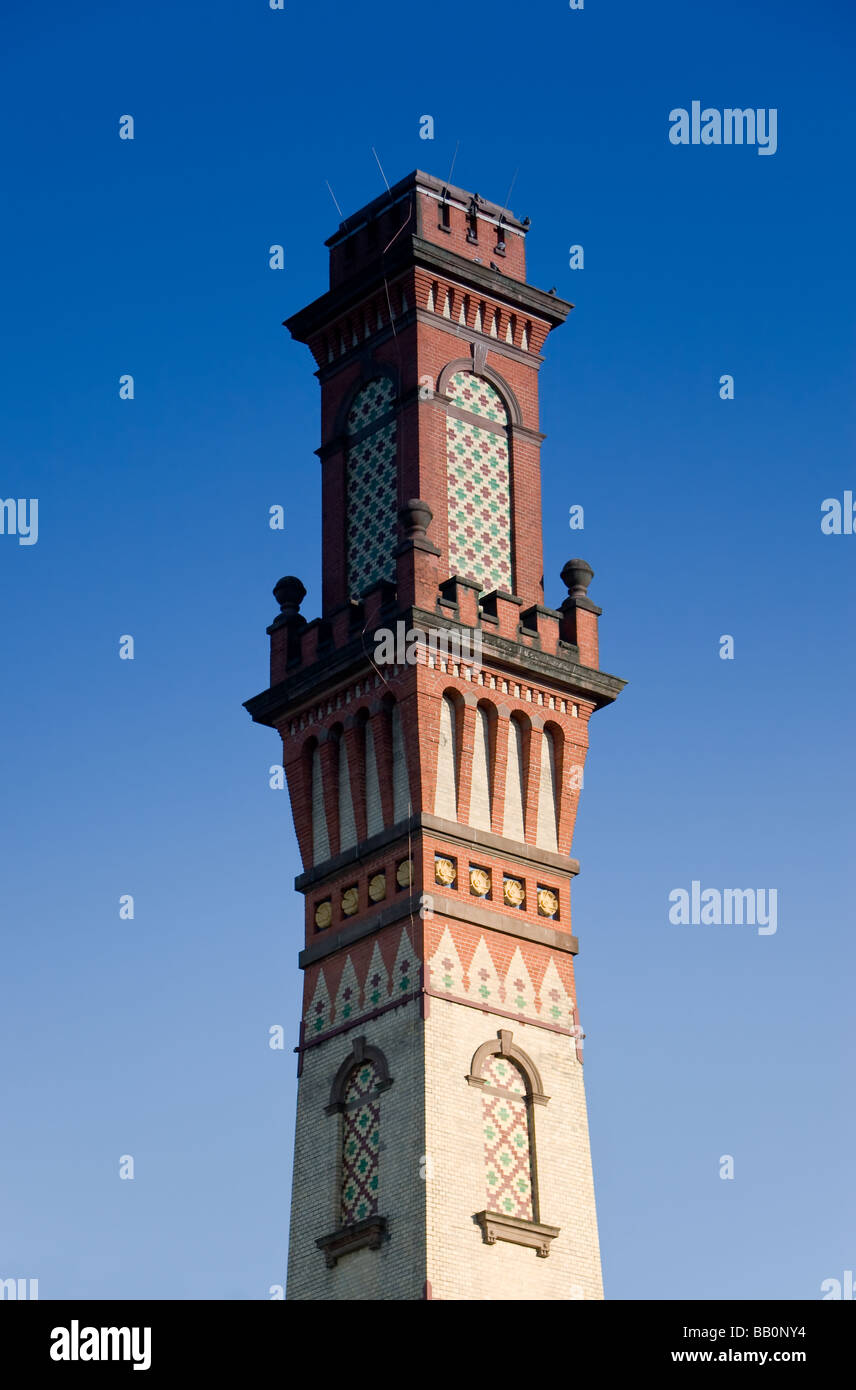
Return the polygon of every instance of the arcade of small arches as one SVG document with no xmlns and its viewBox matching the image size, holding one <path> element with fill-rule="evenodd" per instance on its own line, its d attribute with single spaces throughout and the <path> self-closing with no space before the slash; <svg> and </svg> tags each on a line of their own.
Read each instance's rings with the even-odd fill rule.
<svg viewBox="0 0 856 1390">
<path fill-rule="evenodd" d="M 422 765 L 423 805 L 438 817 L 556 852 L 563 839 L 561 786 L 566 755 L 565 733 L 559 724 L 505 708 L 450 688 L 441 693 L 436 714 L 436 776 L 431 790 L 429 759 Z M 370 709 L 364 708 L 320 736 L 312 735 L 303 746 L 303 767 L 311 788 L 312 866 L 320 864 L 407 818 L 412 812 L 411 785 L 400 705 L 389 695 Z"/>
</svg>

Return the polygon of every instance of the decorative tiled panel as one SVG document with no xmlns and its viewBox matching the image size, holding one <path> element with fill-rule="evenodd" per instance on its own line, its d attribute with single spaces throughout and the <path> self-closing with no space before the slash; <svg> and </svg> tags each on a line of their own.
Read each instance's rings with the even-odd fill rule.
<svg viewBox="0 0 856 1390">
<path fill-rule="evenodd" d="M 428 983 L 434 991 L 448 994 L 454 997 L 462 997 L 465 992 L 462 964 L 452 934 L 448 927 L 444 927 L 442 935 L 428 966 Z"/>
<path fill-rule="evenodd" d="M 501 988 L 501 981 L 492 957 L 483 936 L 479 941 L 469 966 L 470 992 L 471 996 L 486 1008 L 498 1006 L 503 1002 L 504 994 Z"/>
<path fill-rule="evenodd" d="M 304 1041 L 308 1044 L 381 1009 L 408 1001 L 420 986 L 421 976 L 419 960 L 406 927 L 391 927 L 384 932 L 381 940 L 369 939 L 308 970 L 305 981 Z"/>
<path fill-rule="evenodd" d="M 426 960 L 425 986 L 431 993 L 571 1035 L 575 1028 L 571 957 L 545 954 L 543 947 L 514 942 L 508 938 L 439 922 L 426 924 Z M 407 927 L 391 926 L 379 938 L 369 938 L 308 969 L 305 982 L 304 1041 L 309 1044 L 382 1009 L 409 1001 L 422 984 L 420 960 Z"/>
<path fill-rule="evenodd" d="M 323 969 L 319 971 L 314 991 L 308 1003 L 304 1017 L 305 1031 L 307 1038 L 319 1035 L 329 1029 L 332 1023 L 333 1009 Z"/>
<path fill-rule="evenodd" d="M 349 593 L 356 598 L 361 597 L 369 587 L 381 580 L 394 580 L 397 512 L 396 421 L 392 415 L 394 387 L 387 378 L 378 378 L 364 386 L 355 399 L 348 416 L 347 429 L 350 435 L 369 428 L 369 432 L 349 446 L 347 470 L 347 548 Z"/>
<path fill-rule="evenodd" d="M 485 1172 L 488 1210 L 528 1220 L 534 1220 L 528 1109 L 524 1078 L 518 1068 L 506 1058 L 491 1056 L 483 1066 L 482 1077 L 489 1089 L 482 1096 L 484 1134 Z"/>
<path fill-rule="evenodd" d="M 341 977 L 335 1003 L 335 1018 L 339 1021 L 344 1022 L 360 1013 L 360 989 L 353 963 L 349 957 L 346 961 Z"/>
<path fill-rule="evenodd" d="M 445 925 L 433 941 L 426 939 L 427 970 L 425 982 L 432 993 L 490 1010 L 507 1017 L 523 1019 L 568 1034 L 574 1033 L 575 1021 L 570 974 L 572 968 L 566 960 L 559 958 L 563 970 L 569 977 L 564 981 L 552 953 L 545 959 L 542 948 L 511 947 L 493 934 L 475 934 Z"/>
<path fill-rule="evenodd" d="M 510 481 L 508 439 L 505 429 L 485 429 L 450 414 L 447 418 L 448 541 L 449 568 L 451 572 L 480 582 L 483 590 L 500 589 L 512 592 Z M 453 384 L 465 375 L 478 385 L 452 392 L 452 401 L 464 401 L 464 408 L 486 415 L 505 421 L 504 407 L 490 386 L 467 374 L 460 373 L 451 379 Z"/>
<path fill-rule="evenodd" d="M 471 373 L 461 371 L 451 377 L 446 388 L 450 401 L 460 408 L 502 424 L 507 423 L 507 413 L 501 398 L 492 386 L 486 381 Z"/>
<path fill-rule="evenodd" d="M 372 1011 L 388 1001 L 389 993 L 389 975 L 378 943 L 375 942 L 366 978 L 363 1005 L 363 1012 Z"/>
<path fill-rule="evenodd" d="M 535 1013 L 534 999 L 535 993 L 522 953 L 518 946 L 515 950 L 506 980 L 506 1002 L 513 1011 L 523 1015 Z"/>
<path fill-rule="evenodd" d="M 379 377 L 367 383 L 357 394 L 348 413 L 346 427 L 348 434 L 354 434 L 374 423 L 391 411 L 394 399 L 394 389 L 392 381 L 386 377 Z"/>
<path fill-rule="evenodd" d="M 553 960 L 551 958 L 540 987 L 541 1001 L 541 1011 L 544 1018 L 558 1027 L 574 1027 L 574 1013 L 573 1004 Z"/>
<path fill-rule="evenodd" d="M 377 1095 L 377 1076 L 374 1064 L 367 1060 L 354 1068 L 347 1081 L 344 1096 L 343 1133 L 343 1175 L 341 1221 L 343 1226 L 354 1224 L 376 1214 L 378 1210 L 378 1172 L 380 1107 Z"/>
</svg>

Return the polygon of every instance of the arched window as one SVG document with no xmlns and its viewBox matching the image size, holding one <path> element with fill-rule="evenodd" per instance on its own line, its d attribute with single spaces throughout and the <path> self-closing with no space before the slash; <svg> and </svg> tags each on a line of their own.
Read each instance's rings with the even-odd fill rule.
<svg viewBox="0 0 856 1390">
<path fill-rule="evenodd" d="M 481 582 L 483 592 L 495 589 L 513 592 L 513 570 L 511 524 L 511 465 L 506 407 L 492 384 L 468 371 L 458 371 L 451 376 L 445 388 L 450 401 L 447 417 L 448 550 L 449 572 Z"/>
<path fill-rule="evenodd" d="M 455 699 L 447 692 L 442 698 L 440 710 L 440 720 L 434 814 L 452 821 L 457 820 L 458 770 L 457 748 L 460 735 L 458 712 Z"/>
<path fill-rule="evenodd" d="M 354 1039 L 353 1050 L 341 1065 L 333 1082 L 326 1115 L 341 1115 L 341 1182 L 337 1197 L 337 1227 L 330 1235 L 319 1238 L 315 1243 L 325 1254 L 328 1266 L 332 1266 L 348 1251 L 365 1247 L 378 1248 L 386 1237 L 387 1219 L 379 1214 L 380 1188 L 380 1157 L 381 1095 L 392 1083 L 384 1054 L 361 1037 Z"/>
<path fill-rule="evenodd" d="M 507 747 L 505 797 L 502 833 L 507 837 L 521 841 L 525 839 L 526 778 L 526 730 L 522 718 L 513 715 L 507 722 Z"/>
<path fill-rule="evenodd" d="M 476 1214 L 487 1244 L 500 1240 L 532 1247 L 544 1258 L 549 1254 L 550 1243 L 559 1233 L 559 1229 L 541 1224 L 537 1175 L 534 1106 L 547 1104 L 538 1070 L 531 1059 L 515 1044 L 510 1030 L 501 1030 L 497 1037 L 481 1045 L 473 1057 L 468 1083 L 481 1091 L 481 1119 L 483 1143 L 486 1209 Z"/>
<path fill-rule="evenodd" d="M 530 1141 L 530 1119 L 525 1075 L 514 1061 L 494 1054 L 486 1060 L 482 1069 L 482 1077 L 487 1088 L 483 1097 L 483 1107 L 487 1196 L 490 1210 L 531 1221 L 535 1219 L 533 1201 L 532 1145 Z"/>
<path fill-rule="evenodd" d="M 348 590 L 351 597 L 358 599 L 373 585 L 382 580 L 394 581 L 397 532 L 397 489 L 395 387 L 388 377 L 378 377 L 365 384 L 355 396 L 347 416 L 346 432 L 349 437 L 347 453 L 347 560 Z"/>
<path fill-rule="evenodd" d="M 378 760 L 373 722 L 367 712 L 361 711 L 358 716 L 362 724 L 362 741 L 365 793 L 366 835 L 369 837 L 382 831 L 384 827 L 379 775 Z"/>
<path fill-rule="evenodd" d="M 306 749 L 310 764 L 312 821 L 312 860 L 315 865 L 323 862 L 330 857 L 330 847 L 326 815 L 320 748 L 316 740 Z"/>
<path fill-rule="evenodd" d="M 357 842 L 357 835 L 353 804 L 346 742 L 342 726 L 338 725 L 331 732 L 335 746 L 335 764 L 337 772 L 337 786 L 339 841 L 339 853 L 353 847 Z"/>
<path fill-rule="evenodd" d="M 493 709 L 483 702 L 477 706 L 473 753 L 469 824 L 474 827 L 491 831 L 491 811 L 494 767 L 493 740 Z"/>
<path fill-rule="evenodd" d="M 393 702 L 389 708 L 392 762 L 393 800 L 393 822 L 396 823 L 410 815 L 411 806 L 408 771 L 399 703 Z"/>
<path fill-rule="evenodd" d="M 367 1059 L 352 1068 L 345 1084 L 343 1095 L 343 1127 L 341 1224 L 345 1226 L 354 1224 L 376 1214 L 378 1210 L 380 1119 L 380 1110 L 377 1088 L 378 1077 L 374 1062 Z"/>
<path fill-rule="evenodd" d="M 556 733 L 551 725 L 544 729 L 541 741 L 541 758 L 538 803 L 538 814 L 536 834 L 536 846 L 554 852 L 558 851 L 559 777 L 559 765 Z"/>
</svg>

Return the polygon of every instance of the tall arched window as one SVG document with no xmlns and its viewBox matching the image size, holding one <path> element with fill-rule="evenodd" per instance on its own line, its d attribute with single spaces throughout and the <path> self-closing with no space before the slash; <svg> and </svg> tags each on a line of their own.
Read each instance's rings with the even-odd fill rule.
<svg viewBox="0 0 856 1390">
<path fill-rule="evenodd" d="M 511 1031 L 502 1029 L 495 1038 L 482 1044 L 473 1057 L 468 1083 L 482 1092 L 481 1103 L 486 1209 L 476 1214 L 487 1244 L 500 1240 L 535 1248 L 539 1256 L 546 1257 L 559 1229 L 542 1223 L 540 1217 L 535 1138 L 534 1106 L 547 1104 L 538 1070 L 530 1057 L 514 1043 Z"/>
<path fill-rule="evenodd" d="M 540 767 L 536 845 L 541 848 L 554 852 L 558 851 L 558 824 L 559 806 L 558 783 L 558 755 L 556 735 L 552 727 L 547 726 L 543 732 L 541 742 L 541 763 Z"/>
<path fill-rule="evenodd" d="M 327 824 L 320 747 L 314 741 L 308 752 L 310 763 L 311 789 L 313 864 L 320 864 L 330 857 L 330 846 Z"/>
<path fill-rule="evenodd" d="M 513 716 L 507 722 L 507 753 L 503 833 L 506 837 L 522 841 L 525 837 L 524 823 L 526 800 L 525 728 L 521 718 Z"/>
<path fill-rule="evenodd" d="M 486 1185 L 489 1209 L 526 1220 L 534 1220 L 532 1156 L 529 1110 L 525 1075 L 514 1061 L 495 1055 L 487 1059 L 482 1069 L 482 1076 L 487 1088 L 483 1098 L 486 1176 Z"/>
<path fill-rule="evenodd" d="M 477 708 L 473 751 L 469 825 L 491 831 L 491 810 L 493 787 L 493 765 L 492 708 L 481 702 Z"/>
<path fill-rule="evenodd" d="M 434 814 L 453 821 L 457 820 L 458 771 L 457 762 L 457 749 L 459 736 L 459 720 L 455 700 L 446 692 L 441 701 Z"/>
<path fill-rule="evenodd" d="M 335 763 L 337 774 L 338 820 L 339 828 L 339 853 L 352 847 L 357 843 L 357 838 L 346 743 L 342 726 L 335 727 L 331 732 L 335 743 Z"/>
<path fill-rule="evenodd" d="M 358 599 L 379 580 L 394 581 L 397 532 L 397 489 L 395 387 L 388 377 L 378 377 L 365 384 L 354 398 L 347 417 L 346 432 L 349 437 L 347 453 L 347 566 L 349 595 Z"/>
<path fill-rule="evenodd" d="M 380 1108 L 377 1096 L 377 1071 L 373 1061 L 366 1059 L 351 1070 L 346 1082 L 343 1095 L 343 1131 L 341 1224 L 346 1227 L 377 1214 L 379 1181 L 378 1164 L 380 1133 Z"/>
<path fill-rule="evenodd" d="M 393 794 L 393 822 L 396 823 L 409 815 L 411 806 L 407 763 L 400 709 L 396 701 L 390 707 Z"/>
<path fill-rule="evenodd" d="M 366 833 L 369 837 L 382 831 L 384 827 L 379 775 L 378 756 L 372 719 L 361 712 L 362 724 L 365 792 Z"/>
<path fill-rule="evenodd" d="M 497 589 L 513 592 L 513 568 L 511 522 L 511 465 L 506 407 L 492 384 L 466 370 L 452 374 L 446 387 L 449 400 L 447 419 L 448 553 L 450 572 L 481 582 L 483 591 Z"/>
<path fill-rule="evenodd" d="M 326 1112 L 328 1116 L 341 1116 L 341 1180 L 337 1196 L 336 1212 L 337 1226 L 333 1232 L 316 1240 L 317 1247 L 324 1252 L 328 1266 L 334 1266 L 341 1255 L 363 1247 L 378 1248 L 387 1237 L 387 1219 L 379 1214 L 381 1190 L 379 1157 L 380 1153 L 381 1095 L 392 1083 L 384 1054 L 361 1036 L 354 1039 L 352 1051 L 344 1060 L 334 1079 Z"/>
</svg>

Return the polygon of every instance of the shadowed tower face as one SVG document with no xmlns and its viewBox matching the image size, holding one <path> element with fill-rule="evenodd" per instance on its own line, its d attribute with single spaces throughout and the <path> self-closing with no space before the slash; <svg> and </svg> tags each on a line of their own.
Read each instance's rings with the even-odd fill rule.
<svg viewBox="0 0 856 1390">
<path fill-rule="evenodd" d="M 558 610 L 544 605 L 542 564 L 538 376 L 545 340 L 572 307 L 525 282 L 525 224 L 497 206 L 417 172 L 345 221 L 330 241 L 330 288 L 286 325 L 313 354 L 321 387 L 322 613 L 309 622 L 299 613 L 305 587 L 290 575 L 274 589 L 282 611 L 271 625 L 270 688 L 246 704 L 254 720 L 279 730 L 303 870 L 295 885 L 305 900 L 304 985 L 287 1298 L 294 1299 L 598 1299 L 602 1288 L 574 977 L 570 889 L 579 865 L 570 855 L 591 714 L 616 698 L 624 683 L 598 669 L 598 609 L 586 595 L 592 572 L 583 560 L 570 560 L 561 574 L 568 592 Z"/>
</svg>

